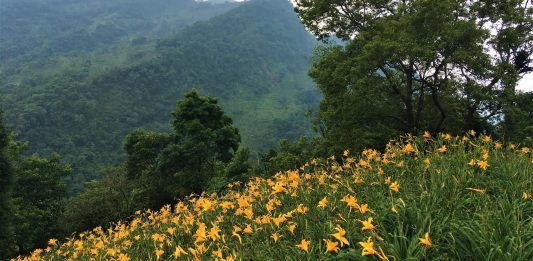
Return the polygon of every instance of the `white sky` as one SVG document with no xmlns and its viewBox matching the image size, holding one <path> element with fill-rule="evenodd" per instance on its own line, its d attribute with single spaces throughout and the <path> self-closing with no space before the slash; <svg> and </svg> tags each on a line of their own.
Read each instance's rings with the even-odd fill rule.
<svg viewBox="0 0 533 261">
<path fill-rule="evenodd" d="M 530 74 L 525 75 L 518 84 L 517 88 L 520 90 L 528 92 L 532 92 L 533 90 L 533 73 L 528 73 Z"/>
</svg>

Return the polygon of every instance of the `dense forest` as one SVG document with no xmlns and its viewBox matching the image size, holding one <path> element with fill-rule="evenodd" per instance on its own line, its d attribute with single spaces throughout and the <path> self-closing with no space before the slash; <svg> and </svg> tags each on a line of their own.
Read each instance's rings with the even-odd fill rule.
<svg viewBox="0 0 533 261">
<path fill-rule="evenodd" d="M 219 97 L 223 106 L 241 130 L 244 143 L 256 152 L 274 148 L 279 138 L 292 139 L 310 133 L 310 125 L 305 116 L 308 110 L 317 107 L 319 96 L 307 74 L 310 62 L 314 40 L 304 29 L 288 4 L 283 1 L 260 1 L 244 5 L 204 22 L 199 22 L 183 29 L 178 33 L 152 40 L 145 39 L 139 43 L 135 35 L 145 33 L 141 28 L 131 25 L 139 30 L 123 37 L 133 37 L 128 48 L 119 43 L 82 55 L 58 57 L 60 65 L 40 79 L 31 79 L 36 73 L 30 68 L 31 73 L 19 72 L 22 81 L 16 81 L 12 75 L 2 89 L 7 111 L 7 123 L 24 140 L 29 141 L 32 150 L 43 154 L 58 152 L 76 168 L 69 186 L 78 190 L 83 182 L 96 177 L 101 166 L 117 164 L 123 157 L 121 148 L 126 134 L 135 128 L 145 128 L 153 130 L 164 130 L 170 118 L 168 111 L 174 107 L 176 100 L 193 87 L 207 94 Z M 205 16 L 216 14 L 223 8 L 207 3 L 198 4 L 179 0 L 176 9 L 192 8 L 196 11 L 204 9 Z M 103 7 L 86 7 L 91 8 L 114 9 L 103 4 Z M 47 58 L 39 59 L 32 60 L 48 62 Z M 136 10 L 143 8 L 141 0 Z M 5 68 L 19 68 L 8 64 Z M 113 19 L 108 23 L 119 23 Z M 96 17 L 98 22 L 106 21 Z"/>
<path fill-rule="evenodd" d="M 209 2 L 202 3 L 189 0 L 168 1 L 158 0 L 149 2 L 145 1 L 74 1 L 56 0 L 44 1 L 24 0 L 20 1 L 8 0 L 2 0 L 0 6 L 2 14 L 0 18 L 2 34 L 1 39 L 1 58 L 3 66 L 15 61 L 29 69 L 37 69 L 29 66 L 45 61 L 40 59 L 47 58 L 49 64 L 53 64 L 56 59 L 65 56 L 77 54 L 88 54 L 104 47 L 111 48 L 121 46 L 117 43 L 141 44 L 147 40 L 176 33 L 195 22 L 205 20 L 223 13 L 237 5 L 235 3 L 213 4 Z"/>
<path fill-rule="evenodd" d="M 16 224 L 5 236 L 14 238 L 15 252 L 22 253 L 45 244 L 47 238 L 64 236 L 126 217 L 138 209 L 157 208 L 177 196 L 208 189 L 218 190 L 230 180 L 237 180 L 259 169 L 272 168 L 268 163 L 254 166 L 250 163 L 273 155 L 263 153 L 276 148 L 279 138 L 293 141 L 303 135 L 314 136 L 308 116 L 318 105 L 320 97 L 307 73 L 316 41 L 303 27 L 289 3 L 283 0 L 240 3 L 225 1 L 212 2 L 178 1 L 135 2 L 7 1 L 1 3 L 3 37 L 2 42 L 1 86 L 0 91 L 7 138 L 5 153 L 12 171 L 8 195 L 13 199 L 6 205 L 17 218 L 10 218 L 9 223 Z M 215 152 L 209 168 L 209 175 L 192 183 L 177 185 L 171 175 L 156 182 L 151 175 L 167 172 L 159 167 L 159 152 L 152 151 L 152 161 L 143 149 L 136 149 L 146 137 L 161 137 L 162 150 L 168 142 L 179 144 L 172 135 L 173 128 L 171 111 L 191 88 L 196 88 L 200 94 L 219 97 L 217 102 L 238 129 L 232 155 L 218 159 Z M 200 175 L 206 171 L 206 167 L 190 167 L 182 170 L 186 178 L 193 170 Z M 27 213 L 23 210 L 40 196 L 43 201 Z M 205 156 L 206 148 L 197 146 L 196 157 Z M 190 146 L 174 152 L 193 153 Z M 149 168 L 134 159 L 156 165 Z M 45 230 L 31 230 L 36 224 Z M 29 192 L 37 188 L 43 189 L 38 193 Z M 159 188 L 163 183 L 168 190 Z"/>
<path fill-rule="evenodd" d="M 362 247 L 362 255 L 382 259 L 470 259 L 487 254 L 487 260 L 532 258 L 533 230 L 531 215 L 533 118 L 533 84 L 523 79 L 533 73 L 533 3 L 520 0 L 500 1 L 418 0 L 406 1 L 252 0 L 248 1 L 142 0 L 126 1 L 0 0 L 0 260 L 31 253 L 33 258 L 171 259 L 178 258 L 278 259 L 294 255 L 297 259 L 358 258 L 353 250 Z M 507 225 L 526 229 L 490 232 L 491 224 L 501 224 L 506 211 L 514 215 Z M 494 201 L 501 207 L 492 215 L 482 206 L 489 207 Z M 467 227 L 465 234 L 457 234 L 451 226 Z M 277 247 L 278 240 L 287 242 L 286 248 Z M 360 205 L 355 197 L 373 204 Z M 255 243 L 262 245 L 261 250 L 248 246 Z M 526 83 L 526 91 L 516 88 Z"/>
</svg>

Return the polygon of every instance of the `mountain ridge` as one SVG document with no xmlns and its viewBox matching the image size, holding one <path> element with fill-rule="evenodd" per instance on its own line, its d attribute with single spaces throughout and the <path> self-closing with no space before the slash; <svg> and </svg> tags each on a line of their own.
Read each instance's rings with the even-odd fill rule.
<svg viewBox="0 0 533 261">
<path fill-rule="evenodd" d="M 307 74 L 312 49 L 315 42 L 299 22 L 288 1 L 282 0 L 269 1 L 257 0 L 243 3 L 223 14 L 204 22 L 198 22 L 184 29 L 180 34 L 163 39 L 156 44 L 151 58 L 136 65 L 116 68 L 84 83 L 78 82 L 80 72 L 57 75 L 26 97 L 15 102 L 32 105 L 22 108 L 16 106 L 7 110 L 8 123 L 21 134 L 21 138 L 30 142 L 33 150 L 42 153 L 57 151 L 64 155 L 65 161 L 73 162 L 76 170 L 83 174 L 72 178 L 71 184 L 76 184 L 94 178 L 99 168 L 85 166 L 97 166 L 114 165 L 122 160 L 122 144 L 127 133 L 137 128 L 164 131 L 176 101 L 186 91 L 193 87 L 208 95 L 220 97 L 221 103 L 241 131 L 245 145 L 259 151 L 274 147 L 279 138 L 294 138 L 306 133 L 311 134 L 309 124 L 304 116 L 308 109 L 317 106 L 319 96 Z"/>
</svg>

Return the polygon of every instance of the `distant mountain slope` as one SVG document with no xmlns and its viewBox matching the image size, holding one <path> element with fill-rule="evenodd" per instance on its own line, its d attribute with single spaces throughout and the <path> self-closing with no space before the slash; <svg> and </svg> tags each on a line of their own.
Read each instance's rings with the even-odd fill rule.
<svg viewBox="0 0 533 261">
<path fill-rule="evenodd" d="M 74 51 L 89 51 L 113 44 L 119 41 L 128 40 L 135 36 L 152 37 L 173 34 L 190 24 L 223 13 L 237 4 L 220 4 L 202 3 L 191 0 L 150 0 L 115 0 L 111 1 L 101 0 L 0 0 L 0 63 L 4 63 L 18 59 L 29 61 L 39 57 L 49 57 Z"/>
<path fill-rule="evenodd" d="M 112 1 L 98 0 L 85 1 L 79 0 L 0 0 L 0 84 L 3 89 L 24 85 L 24 90 L 19 92 L 24 93 L 41 84 L 51 75 L 64 70 L 82 72 L 87 76 L 94 76 L 110 69 L 139 63 L 150 57 L 153 46 L 153 40 L 180 32 L 183 28 L 198 21 L 202 21 L 223 13 L 239 5 L 238 3 L 225 3 L 199 2 L 192 0 L 116 0 Z"/>
<path fill-rule="evenodd" d="M 83 70 L 67 70 L 50 78 L 36 89 L 19 96 L 12 93 L 23 86 L 7 90 L 8 94 L 6 112 L 9 124 L 21 133 L 21 138 L 30 141 L 34 150 L 40 152 L 58 151 L 74 164 L 79 174 L 73 178 L 73 185 L 94 177 L 96 167 L 105 164 L 116 164 L 122 158 L 122 145 L 126 134 L 136 128 L 164 130 L 170 117 L 169 113 L 183 93 L 195 86 L 203 94 L 221 97 L 221 103 L 240 129 L 245 145 L 257 150 L 271 149 L 279 138 L 294 138 L 311 130 L 305 114 L 309 107 L 316 107 L 319 96 L 307 74 L 310 58 L 315 41 L 303 28 L 287 0 L 256 0 L 246 3 L 208 21 L 194 24 L 178 35 L 159 41 L 152 52 L 152 58 L 139 64 L 115 69 L 97 76 L 86 78 Z"/>
</svg>

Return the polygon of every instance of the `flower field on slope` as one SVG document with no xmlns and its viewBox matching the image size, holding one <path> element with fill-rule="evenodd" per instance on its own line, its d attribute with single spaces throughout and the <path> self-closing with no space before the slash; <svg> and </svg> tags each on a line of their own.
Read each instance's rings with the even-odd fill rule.
<svg viewBox="0 0 533 261">
<path fill-rule="evenodd" d="M 446 260 L 452 259 L 473 260 L 533 260 L 533 156 L 528 148 L 496 142 L 487 136 L 474 137 L 472 133 L 460 138 L 444 134 L 433 138 L 427 133 L 422 137 L 408 137 L 388 145 L 386 151 L 365 150 L 360 157 L 351 156 L 347 150 L 341 159 L 314 160 L 299 169 L 279 173 L 270 179 L 256 178 L 245 184 L 231 184 L 223 195 L 192 196 L 173 206 L 167 206 L 158 211 L 139 212 L 127 223 L 118 223 L 110 229 L 96 228 L 61 243 L 54 239 L 49 241 L 49 248 L 36 250 L 29 256 L 17 259 L 44 260 L 68 259 L 85 260 L 165 260 L 171 259 L 190 260 L 321 260 L 325 259 Z"/>
</svg>

